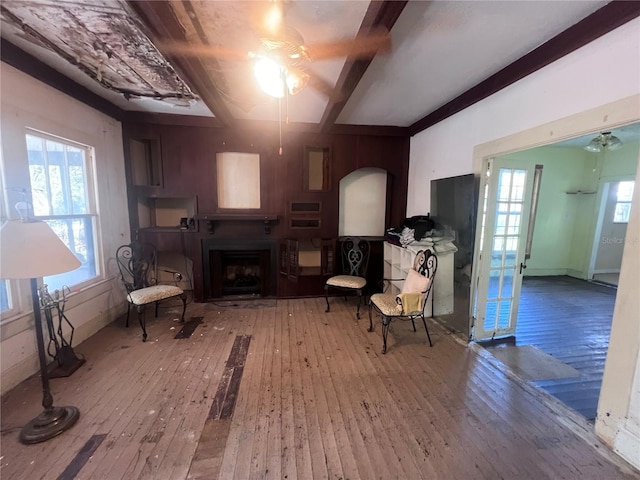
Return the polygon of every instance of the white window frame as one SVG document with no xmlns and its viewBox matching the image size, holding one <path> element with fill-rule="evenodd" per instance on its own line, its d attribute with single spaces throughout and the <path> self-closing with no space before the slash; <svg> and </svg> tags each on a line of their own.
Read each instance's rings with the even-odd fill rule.
<svg viewBox="0 0 640 480">
<path fill-rule="evenodd" d="M 29 169 L 28 149 L 26 143 L 26 136 L 29 135 L 83 150 L 85 154 L 86 181 L 87 213 L 79 214 L 47 215 L 37 215 L 32 212 L 34 217 L 42 221 L 55 220 L 80 219 L 90 219 L 92 224 L 93 240 L 93 253 L 95 264 L 95 276 L 69 286 L 73 292 L 95 284 L 103 280 L 104 275 L 102 265 L 101 247 L 102 243 L 101 233 L 99 227 L 99 213 L 97 207 L 97 193 L 95 173 L 95 149 L 91 146 L 41 131 L 36 129 L 26 128 L 24 134 L 25 148 L 27 151 L 27 168 Z M 54 291 L 50 287 L 49 291 Z"/>
</svg>

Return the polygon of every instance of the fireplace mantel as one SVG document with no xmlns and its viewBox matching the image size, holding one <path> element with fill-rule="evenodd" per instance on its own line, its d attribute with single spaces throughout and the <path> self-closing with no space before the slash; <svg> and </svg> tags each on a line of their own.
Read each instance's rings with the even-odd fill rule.
<svg viewBox="0 0 640 480">
<path fill-rule="evenodd" d="M 279 216 L 274 214 L 255 214 L 233 213 L 203 213 L 195 215 L 195 218 L 200 221 L 203 221 L 207 223 L 207 229 L 209 233 L 215 233 L 215 222 L 230 221 L 236 222 L 237 221 L 262 222 L 264 224 L 265 234 L 270 234 L 271 223 L 275 223 L 279 220 Z"/>
</svg>

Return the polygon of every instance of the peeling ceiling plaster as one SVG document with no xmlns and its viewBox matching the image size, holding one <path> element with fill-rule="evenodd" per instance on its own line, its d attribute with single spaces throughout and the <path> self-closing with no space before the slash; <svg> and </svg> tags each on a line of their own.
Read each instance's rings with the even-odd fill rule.
<svg viewBox="0 0 640 480">
<path fill-rule="evenodd" d="M 59 55 L 75 67 L 107 89 L 123 94 L 127 99 L 152 98 L 173 104 L 186 106 L 196 101 L 198 97 L 178 75 L 173 68 L 144 34 L 142 25 L 125 2 L 113 0 L 51 1 L 18 1 L 4 0 L 0 7 L 2 21 L 16 28 L 17 34 L 26 40 Z"/>
</svg>

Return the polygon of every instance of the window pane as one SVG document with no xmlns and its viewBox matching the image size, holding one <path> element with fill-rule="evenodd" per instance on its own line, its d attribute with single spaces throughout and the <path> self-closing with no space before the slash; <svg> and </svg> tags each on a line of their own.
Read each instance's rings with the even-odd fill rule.
<svg viewBox="0 0 640 480">
<path fill-rule="evenodd" d="M 615 209 L 614 216 L 614 220 L 613 218 L 614 223 L 628 223 L 630 213 L 631 203 L 627 202 L 617 203 Z"/>
<path fill-rule="evenodd" d="M 72 198 L 71 213 L 78 214 L 88 213 L 88 208 L 89 202 L 87 196 L 87 178 L 85 164 L 84 151 L 73 147 L 67 147 L 67 156 L 69 172 L 69 182 Z"/>
<path fill-rule="evenodd" d="M 52 214 L 57 215 L 69 214 L 69 211 L 64 193 L 63 186 L 62 174 L 60 166 L 49 164 L 49 183 L 51 192 Z"/>
<path fill-rule="evenodd" d="M 85 217 L 84 218 L 53 220 L 47 220 L 46 222 L 81 262 L 81 266 L 75 270 L 54 276 L 44 277 L 44 283 L 48 285 L 51 292 L 65 285 L 70 286 L 86 281 L 96 276 L 96 267 L 93 236 L 93 219 Z"/>
<path fill-rule="evenodd" d="M 623 181 L 618 183 L 617 198 L 617 202 L 631 202 L 633 193 L 634 185 L 634 181 Z"/>
<path fill-rule="evenodd" d="M 8 310 L 12 307 L 10 294 L 9 285 L 7 280 L 2 279 L 0 282 L 0 313 Z"/>
<path fill-rule="evenodd" d="M 32 193 L 33 209 L 34 215 L 49 215 L 48 186 L 47 188 L 46 175 L 44 165 L 35 164 L 29 166 L 31 189 Z"/>
<path fill-rule="evenodd" d="M 67 286 L 71 287 L 96 277 L 99 271 L 95 251 L 96 240 L 94 236 L 96 216 L 92 216 L 91 182 L 90 171 L 87 165 L 87 148 L 60 140 L 28 134 L 26 139 L 34 212 L 35 216 L 48 217 L 45 221 L 81 262 L 81 266 L 74 271 L 43 278 L 51 291 Z"/>
</svg>

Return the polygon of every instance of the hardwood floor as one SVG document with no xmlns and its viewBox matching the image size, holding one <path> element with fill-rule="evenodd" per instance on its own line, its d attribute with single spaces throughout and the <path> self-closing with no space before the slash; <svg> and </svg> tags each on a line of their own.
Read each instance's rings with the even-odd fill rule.
<svg viewBox="0 0 640 480">
<path fill-rule="evenodd" d="M 50 380 L 56 405 L 75 405 L 82 414 L 75 427 L 48 442 L 27 446 L 18 443 L 19 428 L 41 411 L 40 378 L 32 377 L 2 397 L 2 444 L 0 477 L 10 479 L 260 479 L 378 479 L 516 479 L 567 478 L 596 479 L 639 478 L 635 472 L 594 438 L 582 439 L 530 389 L 512 380 L 481 355 L 459 343 L 433 321 L 430 325 L 434 346 L 429 348 L 424 331 L 413 332 L 409 322 L 392 324 L 387 355 L 382 355 L 379 319 L 374 333 L 367 333 L 368 319 L 355 320 L 353 303 L 333 302 L 331 312 L 325 313 L 324 299 L 279 300 L 275 308 L 217 308 L 204 304 L 190 304 L 187 317 L 204 317 L 189 338 L 174 338 L 181 327 L 170 312 L 148 322 L 149 341 L 142 344 L 138 327 L 125 329 L 121 321 L 107 327 L 75 349 L 86 356 L 88 362 L 70 377 Z"/>
<path fill-rule="evenodd" d="M 595 419 L 609 340 L 616 295 L 616 289 L 565 276 L 556 277 L 524 277 L 516 334 L 516 345 L 532 345 L 581 372 L 579 377 L 549 380 L 534 382 L 539 386 L 591 421 Z"/>
</svg>

